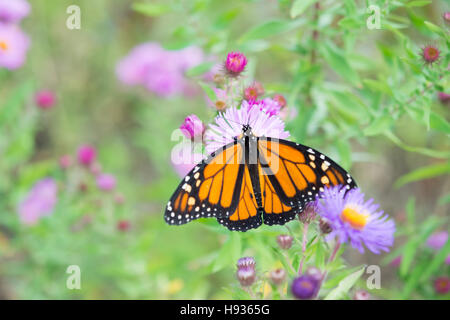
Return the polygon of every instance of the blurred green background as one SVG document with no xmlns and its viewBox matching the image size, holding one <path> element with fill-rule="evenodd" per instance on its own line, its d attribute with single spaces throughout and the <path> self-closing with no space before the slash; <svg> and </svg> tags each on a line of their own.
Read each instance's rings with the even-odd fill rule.
<svg viewBox="0 0 450 320">
<path fill-rule="evenodd" d="M 16 71 L 0 70 L 0 295 L 2 299 L 210 299 L 235 298 L 235 260 L 244 255 L 254 256 L 262 273 L 280 265 L 279 257 L 274 251 L 276 235 L 287 232 L 283 226 L 264 227 L 245 233 L 231 233 L 213 221 L 198 221 L 179 227 L 167 226 L 163 219 L 164 206 L 180 180 L 170 163 L 171 135 L 187 115 L 195 113 L 205 122 L 210 122 L 215 114 L 206 104 L 205 95 L 197 83 L 198 95 L 188 98 L 181 96 L 161 98 L 140 87 L 126 87 L 117 80 L 115 66 L 136 45 L 153 40 L 174 51 L 194 44 L 221 62 L 232 49 L 245 53 L 249 60 L 246 77 L 260 81 L 269 93 L 282 93 L 287 99 L 289 107 L 297 109 L 299 115 L 286 123 L 292 139 L 321 150 L 350 171 L 364 192 L 381 204 L 382 209 L 395 219 L 398 230 L 395 247 L 389 255 L 380 256 L 348 250 L 343 254 L 350 268 L 363 263 L 382 265 L 382 289 L 374 293 L 381 298 L 433 298 L 432 278 L 440 274 L 448 274 L 448 268 L 436 263 L 427 278 L 410 277 L 423 260 L 431 261 L 432 252 L 423 243 L 432 232 L 448 230 L 450 173 L 449 104 L 438 99 L 438 92 L 449 91 L 449 25 L 442 17 L 449 4 L 445 1 L 320 1 L 320 10 L 314 10 L 314 1 L 220 1 L 216 0 L 122 1 L 115 0 L 75 1 L 81 9 L 81 30 L 68 30 L 66 8 L 75 2 L 34 0 L 31 14 L 20 24 L 32 41 L 25 65 Z M 47 176 L 55 177 L 60 187 L 58 202 L 52 214 L 33 226 L 21 225 L 17 213 L 18 205 L 36 181 Z M 91 174 L 78 168 L 62 171 L 57 162 L 64 153 L 75 157 L 77 148 L 85 142 L 95 146 L 103 170 L 117 176 L 117 191 L 124 195 L 125 203 L 114 201 L 115 194 L 98 191 Z M 57 95 L 56 107 L 43 111 L 34 106 L 33 94 L 40 89 L 49 89 Z M 369 3 L 381 7 L 381 30 L 369 30 L 366 25 Z M 68 265 L 80 265 L 82 290 L 67 290 Z M 420 49 L 429 43 L 441 50 L 440 60 L 431 65 L 424 63 Z M 400 269 L 388 265 L 398 255 L 404 255 Z M 117 228 L 117 221 L 129 222 L 129 229 L 122 231 Z M 289 223 L 294 230 L 301 230 L 298 221 Z M 196 84 L 201 78 L 195 74 L 190 81 Z"/>
</svg>

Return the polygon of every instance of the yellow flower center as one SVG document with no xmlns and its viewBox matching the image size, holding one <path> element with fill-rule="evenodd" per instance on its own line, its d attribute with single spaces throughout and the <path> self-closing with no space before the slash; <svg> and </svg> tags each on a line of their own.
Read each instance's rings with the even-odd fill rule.
<svg viewBox="0 0 450 320">
<path fill-rule="evenodd" d="M 6 42 L 1 40 L 0 41 L 0 51 L 4 51 L 8 50 L 8 46 Z"/>
<path fill-rule="evenodd" d="M 221 111 L 225 109 L 226 107 L 226 103 L 223 101 L 219 100 L 217 101 L 216 101 L 215 105 L 217 110 Z"/>
<path fill-rule="evenodd" d="M 341 220 L 350 224 L 350 226 L 354 228 L 354 229 L 361 230 L 364 228 L 367 223 L 369 215 L 368 214 L 364 214 L 359 212 L 353 208 L 349 207 L 345 207 L 341 214 Z"/>
</svg>

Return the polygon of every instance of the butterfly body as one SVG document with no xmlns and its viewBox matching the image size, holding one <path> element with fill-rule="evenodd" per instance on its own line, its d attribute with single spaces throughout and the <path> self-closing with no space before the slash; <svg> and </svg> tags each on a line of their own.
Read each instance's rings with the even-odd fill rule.
<svg viewBox="0 0 450 320">
<path fill-rule="evenodd" d="M 258 227 L 263 223 L 270 225 L 277 224 L 281 225 L 291 220 L 307 206 L 324 187 L 340 184 L 349 188 L 357 187 L 349 174 L 333 161 L 319 152 L 311 148 L 285 140 L 265 137 L 258 137 L 252 133 L 250 126 L 244 125 L 240 136 L 235 138 L 233 142 L 222 147 L 193 168 L 182 181 L 167 204 L 165 214 L 165 221 L 171 225 L 181 225 L 201 217 L 215 217 L 219 223 L 234 231 L 244 231 Z"/>
</svg>

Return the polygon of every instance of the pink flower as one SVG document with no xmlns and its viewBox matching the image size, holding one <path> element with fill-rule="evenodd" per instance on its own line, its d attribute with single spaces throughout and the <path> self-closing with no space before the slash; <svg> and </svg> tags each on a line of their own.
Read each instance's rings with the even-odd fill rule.
<svg viewBox="0 0 450 320">
<path fill-rule="evenodd" d="M 122 220 L 118 221 L 117 225 L 117 229 L 120 231 L 125 232 L 129 230 L 131 226 L 130 222 L 127 220 Z"/>
<path fill-rule="evenodd" d="M 200 150 L 198 151 L 194 148 L 195 144 L 189 143 L 184 143 L 177 146 L 172 150 L 171 158 L 171 162 L 174 169 L 181 178 L 187 175 L 195 166 L 198 163 L 203 159 L 203 155 Z"/>
<path fill-rule="evenodd" d="M 390 266 L 395 267 L 399 267 L 402 261 L 402 256 L 400 256 L 402 255 L 398 256 L 395 258 L 390 262 Z"/>
<path fill-rule="evenodd" d="M 42 109 L 49 109 L 53 107 L 55 103 L 56 99 L 56 98 L 52 91 L 47 90 L 43 90 L 38 92 L 37 92 L 35 96 L 35 102 L 38 107 Z"/>
<path fill-rule="evenodd" d="M 440 57 L 440 51 L 436 46 L 432 45 L 428 45 L 422 48 L 422 56 L 426 64 L 431 64 L 437 61 Z"/>
<path fill-rule="evenodd" d="M 247 124 L 251 127 L 253 134 L 257 136 L 261 136 L 285 139 L 289 137 L 289 132 L 284 130 L 284 123 L 279 117 L 270 115 L 260 110 L 260 108 L 250 106 L 248 102 L 244 100 L 240 109 L 234 108 L 230 108 L 218 115 L 215 119 L 215 123 L 209 125 L 209 128 L 206 130 L 205 135 L 206 150 L 210 153 L 229 143 L 233 142 L 235 137 L 242 135 L 242 127 Z"/>
<path fill-rule="evenodd" d="M 7 24 L 12 23 L 17 23 L 30 14 L 30 6 L 28 2 L 24 0 L 0 0 L 0 23 L 2 22 Z"/>
<path fill-rule="evenodd" d="M 245 55 L 239 52 L 232 52 L 228 53 L 227 58 L 225 64 L 225 68 L 227 72 L 228 75 L 235 77 L 239 75 L 242 71 L 244 71 L 245 67 L 247 64 L 247 59 Z"/>
<path fill-rule="evenodd" d="M 279 94 L 275 94 L 273 97 L 273 100 L 277 102 L 280 106 L 282 108 L 284 108 L 285 107 L 287 103 L 285 97 L 283 95 Z"/>
<path fill-rule="evenodd" d="M 83 165 L 88 166 L 96 159 L 96 149 L 93 147 L 89 145 L 82 145 L 78 150 L 78 162 Z"/>
<path fill-rule="evenodd" d="M 441 232 L 436 232 L 434 233 L 428 238 L 426 243 L 428 247 L 429 247 L 436 250 L 440 250 L 442 246 L 444 246 L 446 243 L 448 239 L 448 232 L 446 231 L 439 231 Z"/>
<path fill-rule="evenodd" d="M 248 86 L 244 91 L 244 99 L 246 99 L 248 101 L 253 101 L 257 99 L 258 97 L 258 91 L 256 87 L 254 86 Z"/>
<path fill-rule="evenodd" d="M 46 178 L 41 180 L 40 180 L 34 185 L 25 198 L 19 205 L 18 211 L 20 218 L 21 222 L 28 225 L 32 225 L 36 224 L 41 217 L 50 215 L 57 201 L 57 185 L 55 181 L 51 178 Z"/>
<path fill-rule="evenodd" d="M 205 130 L 205 126 L 201 120 L 194 114 L 190 115 L 191 116 L 186 117 L 180 128 L 183 134 L 188 138 L 192 140 L 199 141 L 201 141 Z"/>
<path fill-rule="evenodd" d="M 280 113 L 281 107 L 278 102 L 270 98 L 266 98 L 262 100 L 252 101 L 253 100 L 248 101 L 250 108 L 256 107 L 260 109 L 259 110 L 263 111 L 270 116 L 277 115 Z"/>
<path fill-rule="evenodd" d="M 127 85 L 143 85 L 150 91 L 162 97 L 167 97 L 179 94 L 190 95 L 194 92 L 191 84 L 184 76 L 184 72 L 188 69 L 200 64 L 204 61 L 204 55 L 201 49 L 197 47 L 190 47 L 175 51 L 164 50 L 159 43 L 149 42 L 137 46 L 125 57 L 119 62 L 116 68 L 116 72 L 117 76 L 121 82 Z"/>
<path fill-rule="evenodd" d="M 99 174 L 96 179 L 97 187 L 101 190 L 105 191 L 109 191 L 113 190 L 116 186 L 116 180 L 114 176 L 110 174 L 101 173 L 103 174 Z"/>
<path fill-rule="evenodd" d="M 5 68 L 12 70 L 16 69 L 22 66 L 25 61 L 26 57 L 26 53 L 29 47 L 30 42 L 28 36 L 22 32 L 20 28 L 14 25 L 6 25 L 0 23 L 0 68 L 4 67 Z"/>
</svg>

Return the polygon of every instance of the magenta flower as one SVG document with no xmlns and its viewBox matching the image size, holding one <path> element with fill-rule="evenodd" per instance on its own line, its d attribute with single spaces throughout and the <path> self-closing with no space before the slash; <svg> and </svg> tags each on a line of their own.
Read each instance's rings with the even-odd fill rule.
<svg viewBox="0 0 450 320">
<path fill-rule="evenodd" d="M 179 176 L 183 177 L 187 174 L 194 168 L 196 164 L 200 162 L 204 157 L 201 151 L 194 150 L 194 146 L 190 143 L 182 143 L 182 144 L 173 148 L 171 156 L 171 162 L 174 169 Z"/>
<path fill-rule="evenodd" d="M 48 90 L 44 90 L 37 92 L 35 96 L 35 102 L 38 107 L 42 109 L 49 109 L 53 107 L 56 101 L 56 98 L 53 92 Z"/>
<path fill-rule="evenodd" d="M 436 292 L 437 293 L 442 295 L 447 293 L 450 292 L 450 278 L 446 276 L 442 276 L 435 279 L 434 284 L 434 288 Z"/>
<path fill-rule="evenodd" d="M 210 153 L 229 143 L 233 142 L 234 138 L 240 136 L 242 133 L 242 126 L 248 124 L 252 129 L 253 134 L 257 136 L 261 136 L 285 139 L 289 137 L 289 132 L 284 130 L 284 122 L 276 116 L 271 116 L 262 111 L 258 108 L 252 108 L 247 101 L 244 100 L 240 109 L 234 108 L 228 108 L 225 112 L 218 115 L 215 119 L 215 123 L 209 125 L 209 128 L 206 130 L 205 135 L 206 150 Z"/>
<path fill-rule="evenodd" d="M 192 93 L 192 86 L 184 76 L 185 71 L 203 62 L 205 58 L 201 49 L 196 47 L 190 47 L 175 51 L 166 50 L 157 43 L 149 42 L 137 46 L 125 57 L 119 62 L 116 68 L 116 72 L 117 76 L 121 82 L 127 85 L 143 85 L 150 91 L 162 97 L 167 97 L 179 94 L 188 95 Z"/>
<path fill-rule="evenodd" d="M 365 202 L 364 195 L 359 189 L 346 190 L 340 186 L 326 188 L 320 195 L 321 199 L 318 198 L 316 202 L 317 208 L 317 213 L 328 220 L 332 228 L 332 232 L 326 238 L 337 237 L 341 243 L 348 242 L 362 253 L 364 252 L 363 243 L 372 252 L 378 254 L 382 251 L 389 252 L 389 247 L 393 245 L 394 239 L 395 226 L 394 222 L 385 215 L 383 211 L 378 211 L 379 205 L 373 203 L 373 198 Z"/>
<path fill-rule="evenodd" d="M 6 23 L 4 24 L 14 23 L 18 23 L 24 18 L 29 15 L 30 11 L 30 6 L 28 2 L 24 0 L 0 0 L 0 23 Z"/>
<path fill-rule="evenodd" d="M 14 25 L 6 25 L 0 23 L 0 68 L 6 68 L 12 70 L 16 69 L 22 66 L 25 61 L 27 51 L 29 47 L 30 42 L 28 36 L 22 32 L 20 28 Z"/>
<path fill-rule="evenodd" d="M 97 154 L 96 149 L 93 147 L 89 145 L 82 145 L 78 150 L 78 162 L 84 166 L 88 166 L 95 161 Z"/>
<path fill-rule="evenodd" d="M 181 124 L 180 129 L 185 136 L 189 139 L 197 141 L 201 141 L 205 130 L 205 126 L 201 120 L 194 114 L 191 115 L 185 118 L 184 122 Z"/>
<path fill-rule="evenodd" d="M 422 57 L 427 64 L 431 64 L 435 62 L 440 58 L 440 54 L 441 52 L 436 46 L 432 45 L 428 45 L 422 48 Z"/>
<path fill-rule="evenodd" d="M 245 67 L 247 64 L 247 59 L 245 55 L 239 52 L 229 52 L 227 56 L 225 64 L 225 68 L 227 72 L 227 74 L 233 77 L 235 77 L 239 75 L 242 71 L 244 71 Z"/>
<path fill-rule="evenodd" d="M 97 187 L 101 190 L 105 191 L 109 191 L 113 190 L 116 186 L 116 179 L 113 175 L 104 173 L 97 175 L 96 181 Z"/>
<path fill-rule="evenodd" d="M 41 217 L 50 215 L 57 201 L 57 183 L 51 178 L 45 178 L 40 180 L 34 185 L 25 198 L 19 205 L 18 211 L 21 222 L 27 225 L 35 225 Z"/>
<path fill-rule="evenodd" d="M 439 231 L 441 232 L 436 232 L 434 233 L 428 238 L 426 243 L 428 247 L 429 247 L 435 250 L 440 250 L 446 243 L 448 239 L 448 232 L 446 231 Z"/>
<path fill-rule="evenodd" d="M 443 14 L 443 18 L 446 23 L 450 23 L 450 12 L 446 12 Z"/>
</svg>

